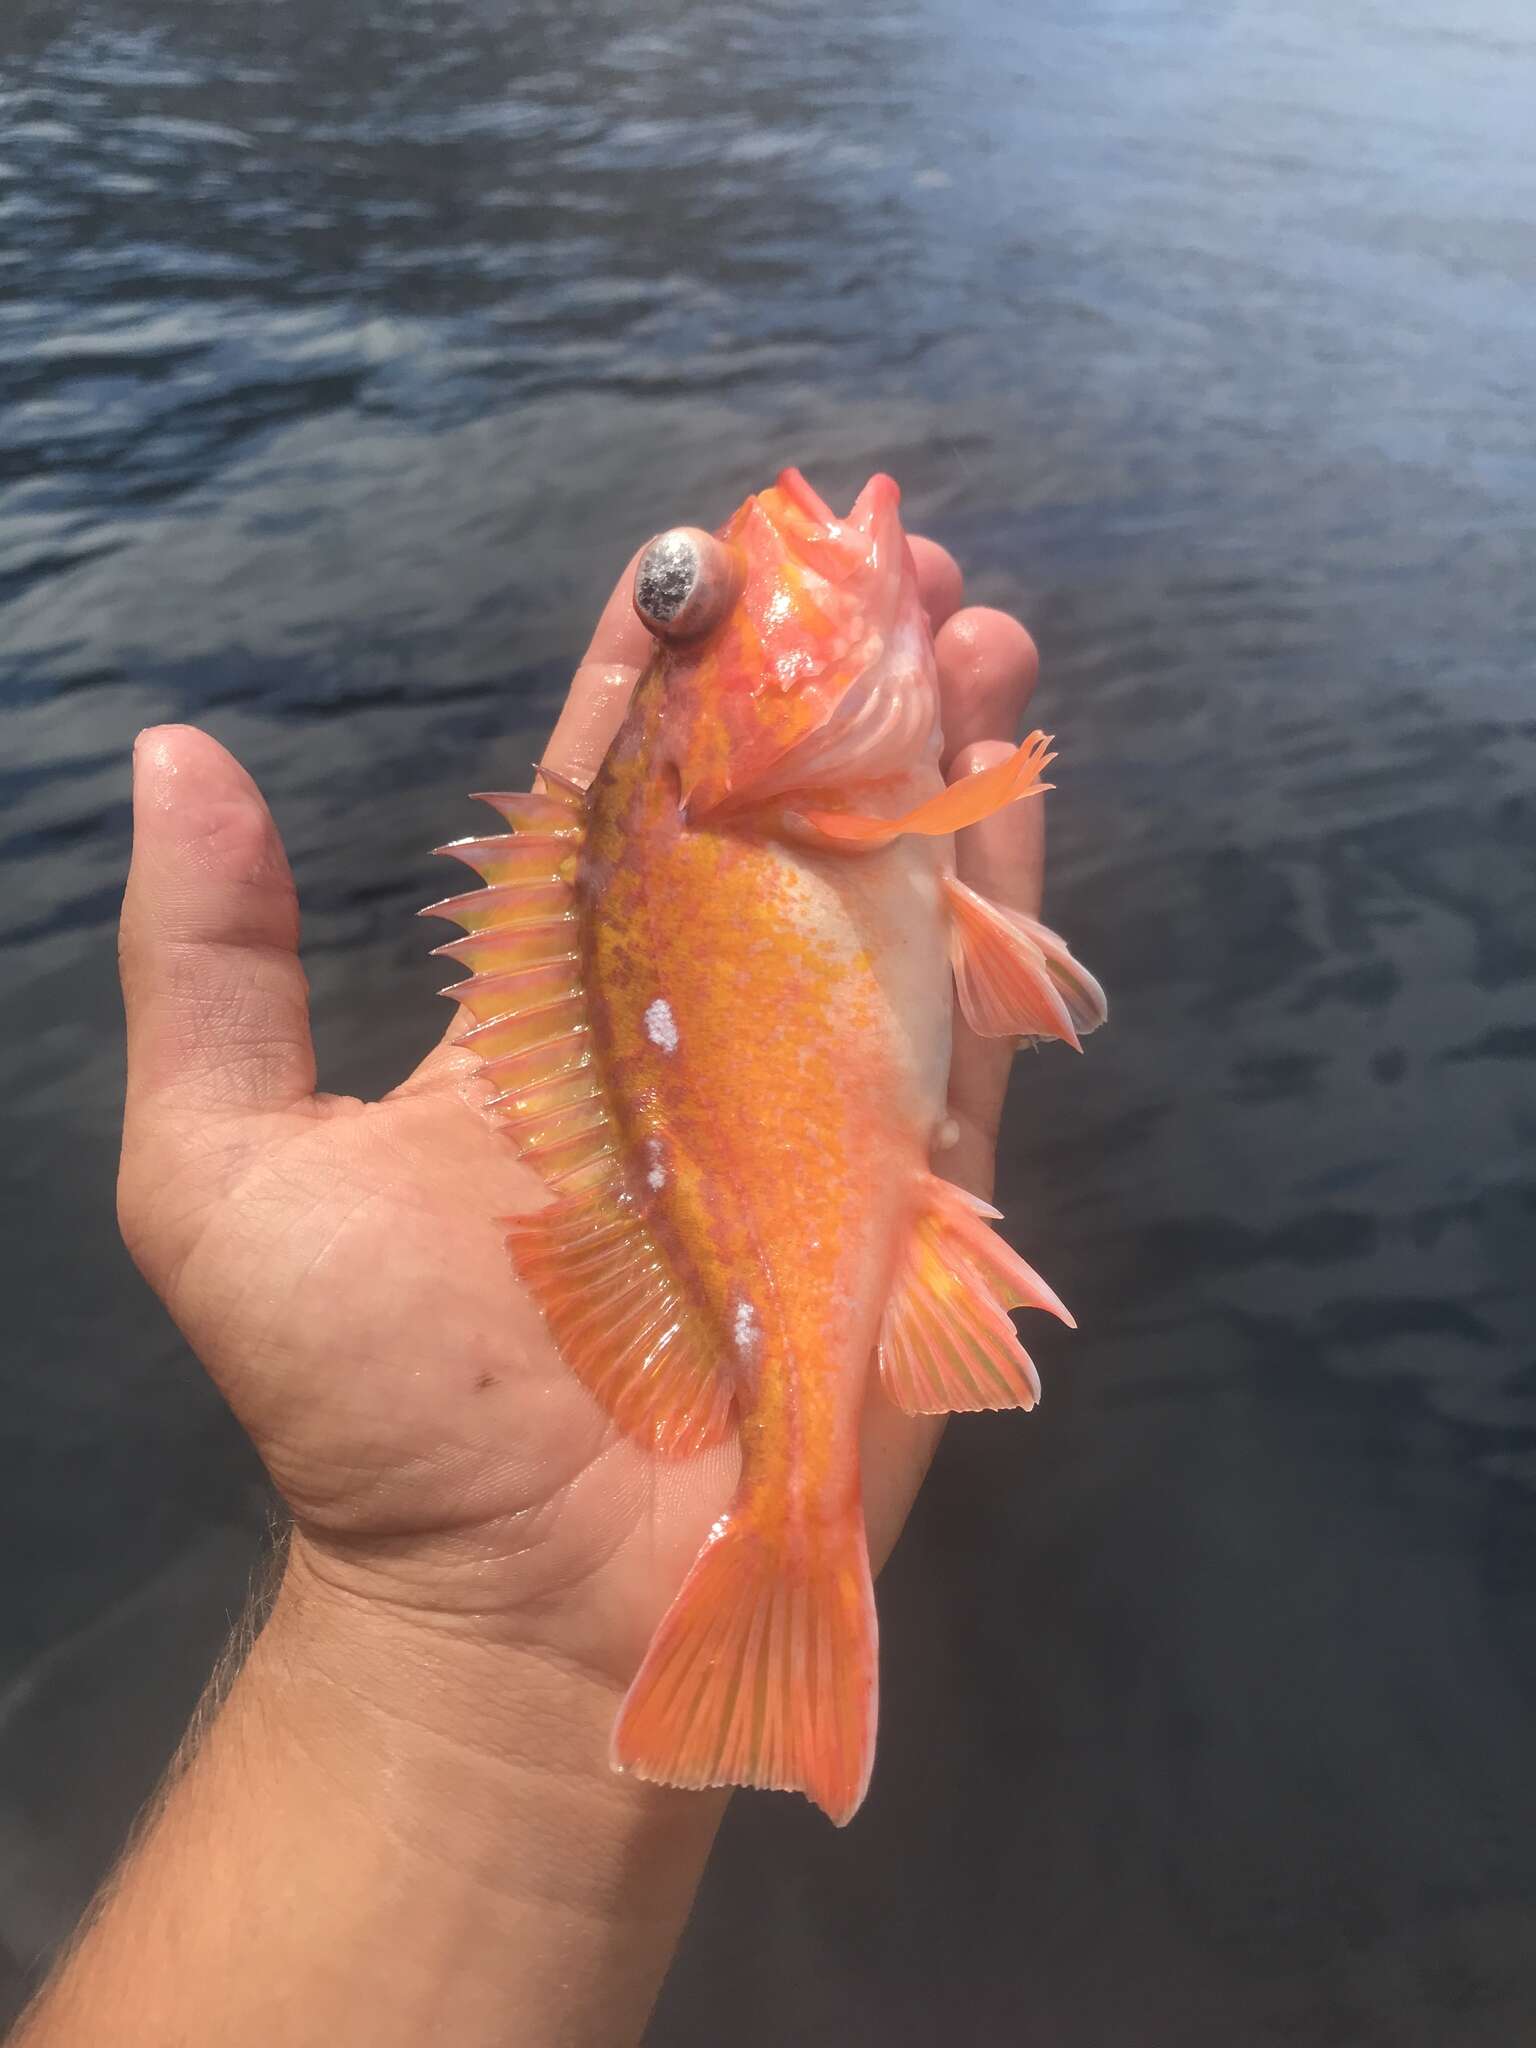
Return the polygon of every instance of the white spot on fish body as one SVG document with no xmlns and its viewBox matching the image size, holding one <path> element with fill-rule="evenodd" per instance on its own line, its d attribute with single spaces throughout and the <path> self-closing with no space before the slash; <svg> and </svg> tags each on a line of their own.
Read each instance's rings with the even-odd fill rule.
<svg viewBox="0 0 1536 2048">
<path fill-rule="evenodd" d="M 646 1152 L 650 1163 L 646 1176 L 647 1185 L 654 1191 L 658 1192 L 665 1186 L 667 1177 L 663 1161 L 663 1148 L 660 1139 L 653 1138 L 646 1141 Z"/>
<path fill-rule="evenodd" d="M 761 1345 L 762 1333 L 752 1302 L 743 1298 L 736 1304 L 733 1320 L 733 1338 L 738 1352 L 744 1357 L 753 1357 Z"/>
<path fill-rule="evenodd" d="M 644 1012 L 643 1025 L 647 1039 L 665 1053 L 672 1054 L 678 1049 L 679 1035 L 675 1019 L 666 998 L 656 997 Z"/>
</svg>

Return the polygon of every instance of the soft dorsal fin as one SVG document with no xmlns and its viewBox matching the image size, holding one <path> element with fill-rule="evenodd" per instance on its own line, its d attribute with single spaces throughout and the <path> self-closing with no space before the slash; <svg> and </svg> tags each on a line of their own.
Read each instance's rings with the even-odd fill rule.
<svg viewBox="0 0 1536 2048">
<path fill-rule="evenodd" d="M 467 935 L 436 950 L 470 969 L 469 978 L 444 990 L 473 1020 L 455 1041 L 475 1051 L 497 1092 L 486 1106 L 557 1199 L 540 1212 L 506 1221 L 509 1251 L 566 1361 L 622 1430 L 661 1452 L 682 1455 L 722 1439 L 729 1425 L 733 1396 L 712 1333 L 669 1275 L 647 1223 L 643 1188 L 632 1185 L 621 1137 L 594 1058 L 581 973 L 579 913 L 574 883 L 585 825 L 586 798 L 577 787 L 548 774 L 546 792 L 487 796 L 513 828 L 507 835 L 461 840 L 438 850 L 467 862 L 489 886 L 433 905 L 425 912 L 461 924 Z"/>
<path fill-rule="evenodd" d="M 508 1246 L 517 1272 L 537 1301 L 564 1359 L 624 1432 L 664 1455 L 685 1455 L 723 1440 L 731 1423 L 734 1394 L 729 1378 L 718 1369 L 718 1350 L 709 1331 L 666 1269 L 636 1201 L 605 1183 L 563 1197 L 537 1214 L 507 1220 Z"/>
</svg>

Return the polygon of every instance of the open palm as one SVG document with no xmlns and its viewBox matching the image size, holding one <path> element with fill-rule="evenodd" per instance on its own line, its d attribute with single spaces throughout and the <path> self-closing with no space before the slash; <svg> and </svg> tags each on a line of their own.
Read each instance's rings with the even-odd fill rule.
<svg viewBox="0 0 1536 2048">
<path fill-rule="evenodd" d="M 273 822 L 251 779 L 213 739 L 187 727 L 142 734 L 135 756 L 135 844 L 120 941 L 130 1052 L 119 1213 L 130 1250 L 249 1432 L 289 1510 L 311 1568 L 361 1594 L 501 1640 L 524 1641 L 622 1686 L 734 1482 L 732 1449 L 666 1463 L 622 1438 L 562 1363 L 510 1266 L 496 1221 L 545 1198 L 476 1101 L 475 1059 L 446 1041 L 380 1103 L 316 1095 L 293 885 Z M 1035 680 L 1034 648 L 1020 625 L 996 611 L 959 608 L 960 572 L 939 547 L 915 542 L 925 602 L 935 626 L 952 775 L 987 765 L 1011 738 Z M 627 571 L 604 612 L 545 758 L 582 783 L 596 770 L 651 643 L 629 608 Z M 890 1548 L 925 1468 L 936 1428 L 870 1400 L 864 1447 L 872 1546 L 878 1560 Z M 962 837 L 961 872 L 988 896 L 1037 910 L 1042 866 L 1041 805 L 1015 805 Z M 961 1134 L 944 1173 L 984 1192 L 1009 1053 L 958 1028 L 951 1103 Z"/>
</svg>

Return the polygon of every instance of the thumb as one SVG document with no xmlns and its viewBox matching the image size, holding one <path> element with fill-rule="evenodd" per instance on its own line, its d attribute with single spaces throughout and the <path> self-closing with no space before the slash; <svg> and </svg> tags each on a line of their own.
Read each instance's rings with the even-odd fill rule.
<svg viewBox="0 0 1536 2048">
<path fill-rule="evenodd" d="M 165 726 L 142 732 L 134 748 L 133 853 L 123 909 L 119 949 L 128 1038 L 128 1135 L 147 1135 L 145 1120 L 164 1114 L 206 1116 L 292 1107 L 312 1093 L 315 1077 L 305 978 L 297 957 L 298 913 L 293 882 L 274 822 L 252 778 L 215 739 L 191 727 Z"/>
</svg>

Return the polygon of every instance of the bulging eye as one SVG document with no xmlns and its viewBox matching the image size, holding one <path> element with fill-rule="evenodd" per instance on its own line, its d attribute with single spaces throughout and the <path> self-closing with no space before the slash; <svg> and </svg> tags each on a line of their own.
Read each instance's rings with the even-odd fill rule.
<svg viewBox="0 0 1536 2048">
<path fill-rule="evenodd" d="M 638 617 L 654 635 L 671 643 L 702 637 L 722 622 L 741 588 L 740 562 L 735 550 L 700 528 L 678 527 L 660 534 L 647 545 L 636 566 L 632 600 Z"/>
</svg>

